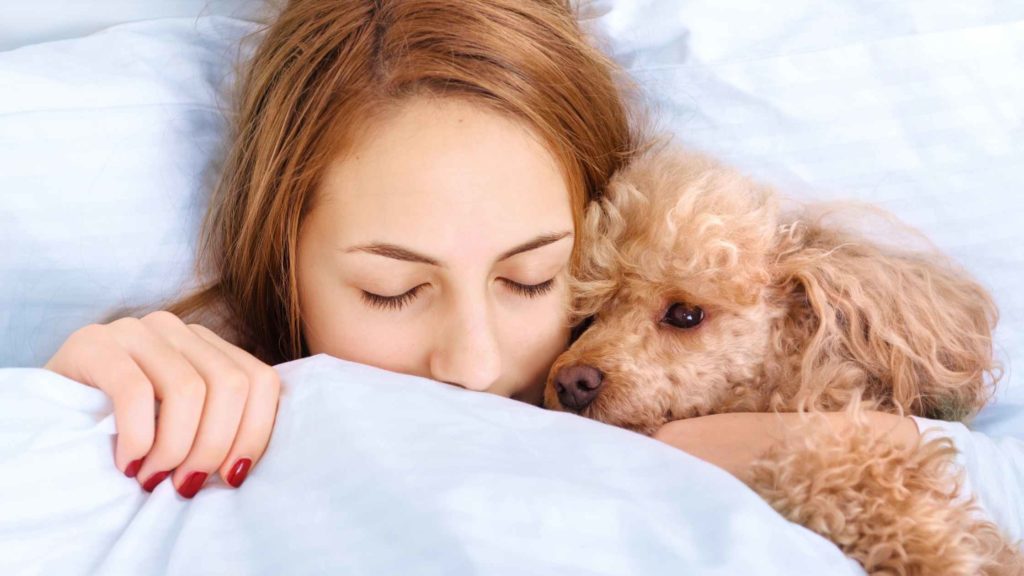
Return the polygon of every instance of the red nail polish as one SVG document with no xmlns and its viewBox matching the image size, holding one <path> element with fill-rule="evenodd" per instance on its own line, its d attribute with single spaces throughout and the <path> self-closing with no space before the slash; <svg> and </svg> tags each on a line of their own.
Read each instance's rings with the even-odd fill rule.
<svg viewBox="0 0 1024 576">
<path fill-rule="evenodd" d="M 141 468 L 142 460 L 141 458 L 133 461 L 129 463 L 125 470 L 125 475 L 129 478 L 134 478 L 137 474 L 140 468 Z"/>
<path fill-rule="evenodd" d="M 169 475 L 169 471 L 154 473 L 143 485 L 143 489 L 148 492 L 152 492 L 155 487 Z"/>
<path fill-rule="evenodd" d="M 208 475 L 207 473 L 197 472 L 192 472 L 186 479 L 178 491 L 181 496 L 191 499 L 200 490 Z"/>
<path fill-rule="evenodd" d="M 230 471 L 227 479 L 229 484 L 234 487 L 237 488 L 243 483 L 246 478 L 252 462 L 251 459 L 243 458 L 236 462 Z"/>
</svg>

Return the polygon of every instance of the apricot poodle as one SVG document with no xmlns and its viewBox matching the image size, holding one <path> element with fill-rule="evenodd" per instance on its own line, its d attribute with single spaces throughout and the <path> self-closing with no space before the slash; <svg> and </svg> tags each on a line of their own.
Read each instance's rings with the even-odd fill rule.
<svg viewBox="0 0 1024 576">
<path fill-rule="evenodd" d="M 578 233 L 585 251 L 572 283 L 574 321 L 579 322 L 575 342 L 553 365 L 545 392 L 545 405 L 650 435 L 668 421 L 725 412 L 800 412 L 805 423 L 758 461 L 745 481 L 784 516 L 830 539 L 873 574 L 937 575 L 1024 574 L 1021 552 L 958 491 L 961 479 L 950 440 L 928 436 L 912 447 L 900 447 L 866 425 L 861 417 L 866 409 L 949 420 L 968 420 L 986 403 L 1001 372 L 993 357 L 992 334 L 998 315 L 990 295 L 963 270 L 934 250 L 911 251 L 840 222 L 850 211 L 807 205 L 784 212 L 776 193 L 705 156 L 660 143 L 614 177 L 602 198 L 592 204 Z M 857 424 L 839 433 L 815 421 L 815 413 L 846 411 Z"/>
</svg>

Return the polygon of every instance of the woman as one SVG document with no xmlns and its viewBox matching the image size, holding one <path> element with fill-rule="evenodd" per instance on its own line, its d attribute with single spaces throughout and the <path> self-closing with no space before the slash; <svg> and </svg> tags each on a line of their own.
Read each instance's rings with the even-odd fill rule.
<svg viewBox="0 0 1024 576">
<path fill-rule="evenodd" d="M 272 364 L 321 353 L 539 404 L 547 370 L 568 341 L 566 277 L 583 242 L 577 225 L 587 203 L 639 148 L 613 64 L 587 43 L 566 0 L 291 0 L 268 30 L 239 83 L 229 154 L 206 221 L 200 258 L 211 280 L 203 289 L 140 319 L 128 317 L 76 331 L 45 366 L 110 394 L 119 433 L 115 462 L 150 491 L 172 471 L 176 489 L 191 498 L 214 470 L 231 486 L 239 487 L 270 441 L 280 387 Z M 656 437 L 738 474 L 780 435 L 769 433 L 781 421 L 771 415 L 743 414 L 691 419 L 666 426 Z M 902 442 L 915 442 L 919 433 L 912 419 L 878 413 L 876 424 Z M 162 401 L 155 425 L 154 398 Z"/>
<path fill-rule="evenodd" d="M 274 421 L 279 385 L 271 365 L 320 352 L 538 403 L 546 371 L 567 342 L 564 277 L 578 241 L 572 233 L 586 203 L 637 146 L 611 62 L 587 43 L 567 2 L 555 0 L 461 0 L 351 1 L 293 0 L 276 17 L 242 75 L 234 105 L 233 138 L 205 223 L 200 257 L 212 281 L 202 290 L 149 315 L 85 327 L 71 336 L 45 367 L 105 391 L 112 397 L 119 434 L 115 462 L 150 491 L 173 469 L 177 490 L 190 498 L 214 470 L 236 487 L 265 450 Z M 162 400 L 155 427 L 153 398 Z"/>
</svg>

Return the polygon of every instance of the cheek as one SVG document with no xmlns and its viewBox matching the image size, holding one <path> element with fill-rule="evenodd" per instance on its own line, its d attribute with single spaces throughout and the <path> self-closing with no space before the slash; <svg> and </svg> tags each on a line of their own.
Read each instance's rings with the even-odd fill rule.
<svg viewBox="0 0 1024 576">
<path fill-rule="evenodd" d="M 567 349 L 569 333 L 565 304 L 559 298 L 551 298 L 547 305 L 532 307 L 527 311 L 511 315 L 507 318 L 506 337 L 502 339 L 508 351 L 505 355 L 506 376 L 510 381 L 523 383 L 523 386 L 543 385 L 546 381 L 548 372 L 557 357 Z"/>
<path fill-rule="evenodd" d="M 304 321 L 308 331 L 313 337 L 309 343 L 311 354 L 325 353 L 335 357 L 397 372 L 423 375 L 422 349 L 427 335 L 419 334 L 414 326 L 400 326 L 396 324 L 376 321 L 366 316 L 360 305 L 352 306 L 334 302 L 329 312 Z"/>
<path fill-rule="evenodd" d="M 716 329 L 715 333 L 716 339 L 714 348 L 723 357 L 723 361 L 734 370 L 749 371 L 750 367 L 759 365 L 764 362 L 769 340 L 768 330 L 770 326 L 757 311 L 750 311 L 724 319 Z"/>
</svg>

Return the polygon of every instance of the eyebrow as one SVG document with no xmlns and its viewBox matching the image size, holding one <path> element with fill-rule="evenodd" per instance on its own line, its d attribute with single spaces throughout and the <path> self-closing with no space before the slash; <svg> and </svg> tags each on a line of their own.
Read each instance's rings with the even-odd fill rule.
<svg viewBox="0 0 1024 576">
<path fill-rule="evenodd" d="M 428 264 L 433 266 L 444 267 L 442 263 L 436 259 L 397 245 L 388 243 L 376 242 L 370 244 L 355 246 L 344 250 L 345 253 L 364 252 L 403 261 Z M 563 232 L 544 234 L 504 252 L 495 262 L 500 262 L 519 254 L 537 249 L 573 235 L 569 230 Z"/>
</svg>

